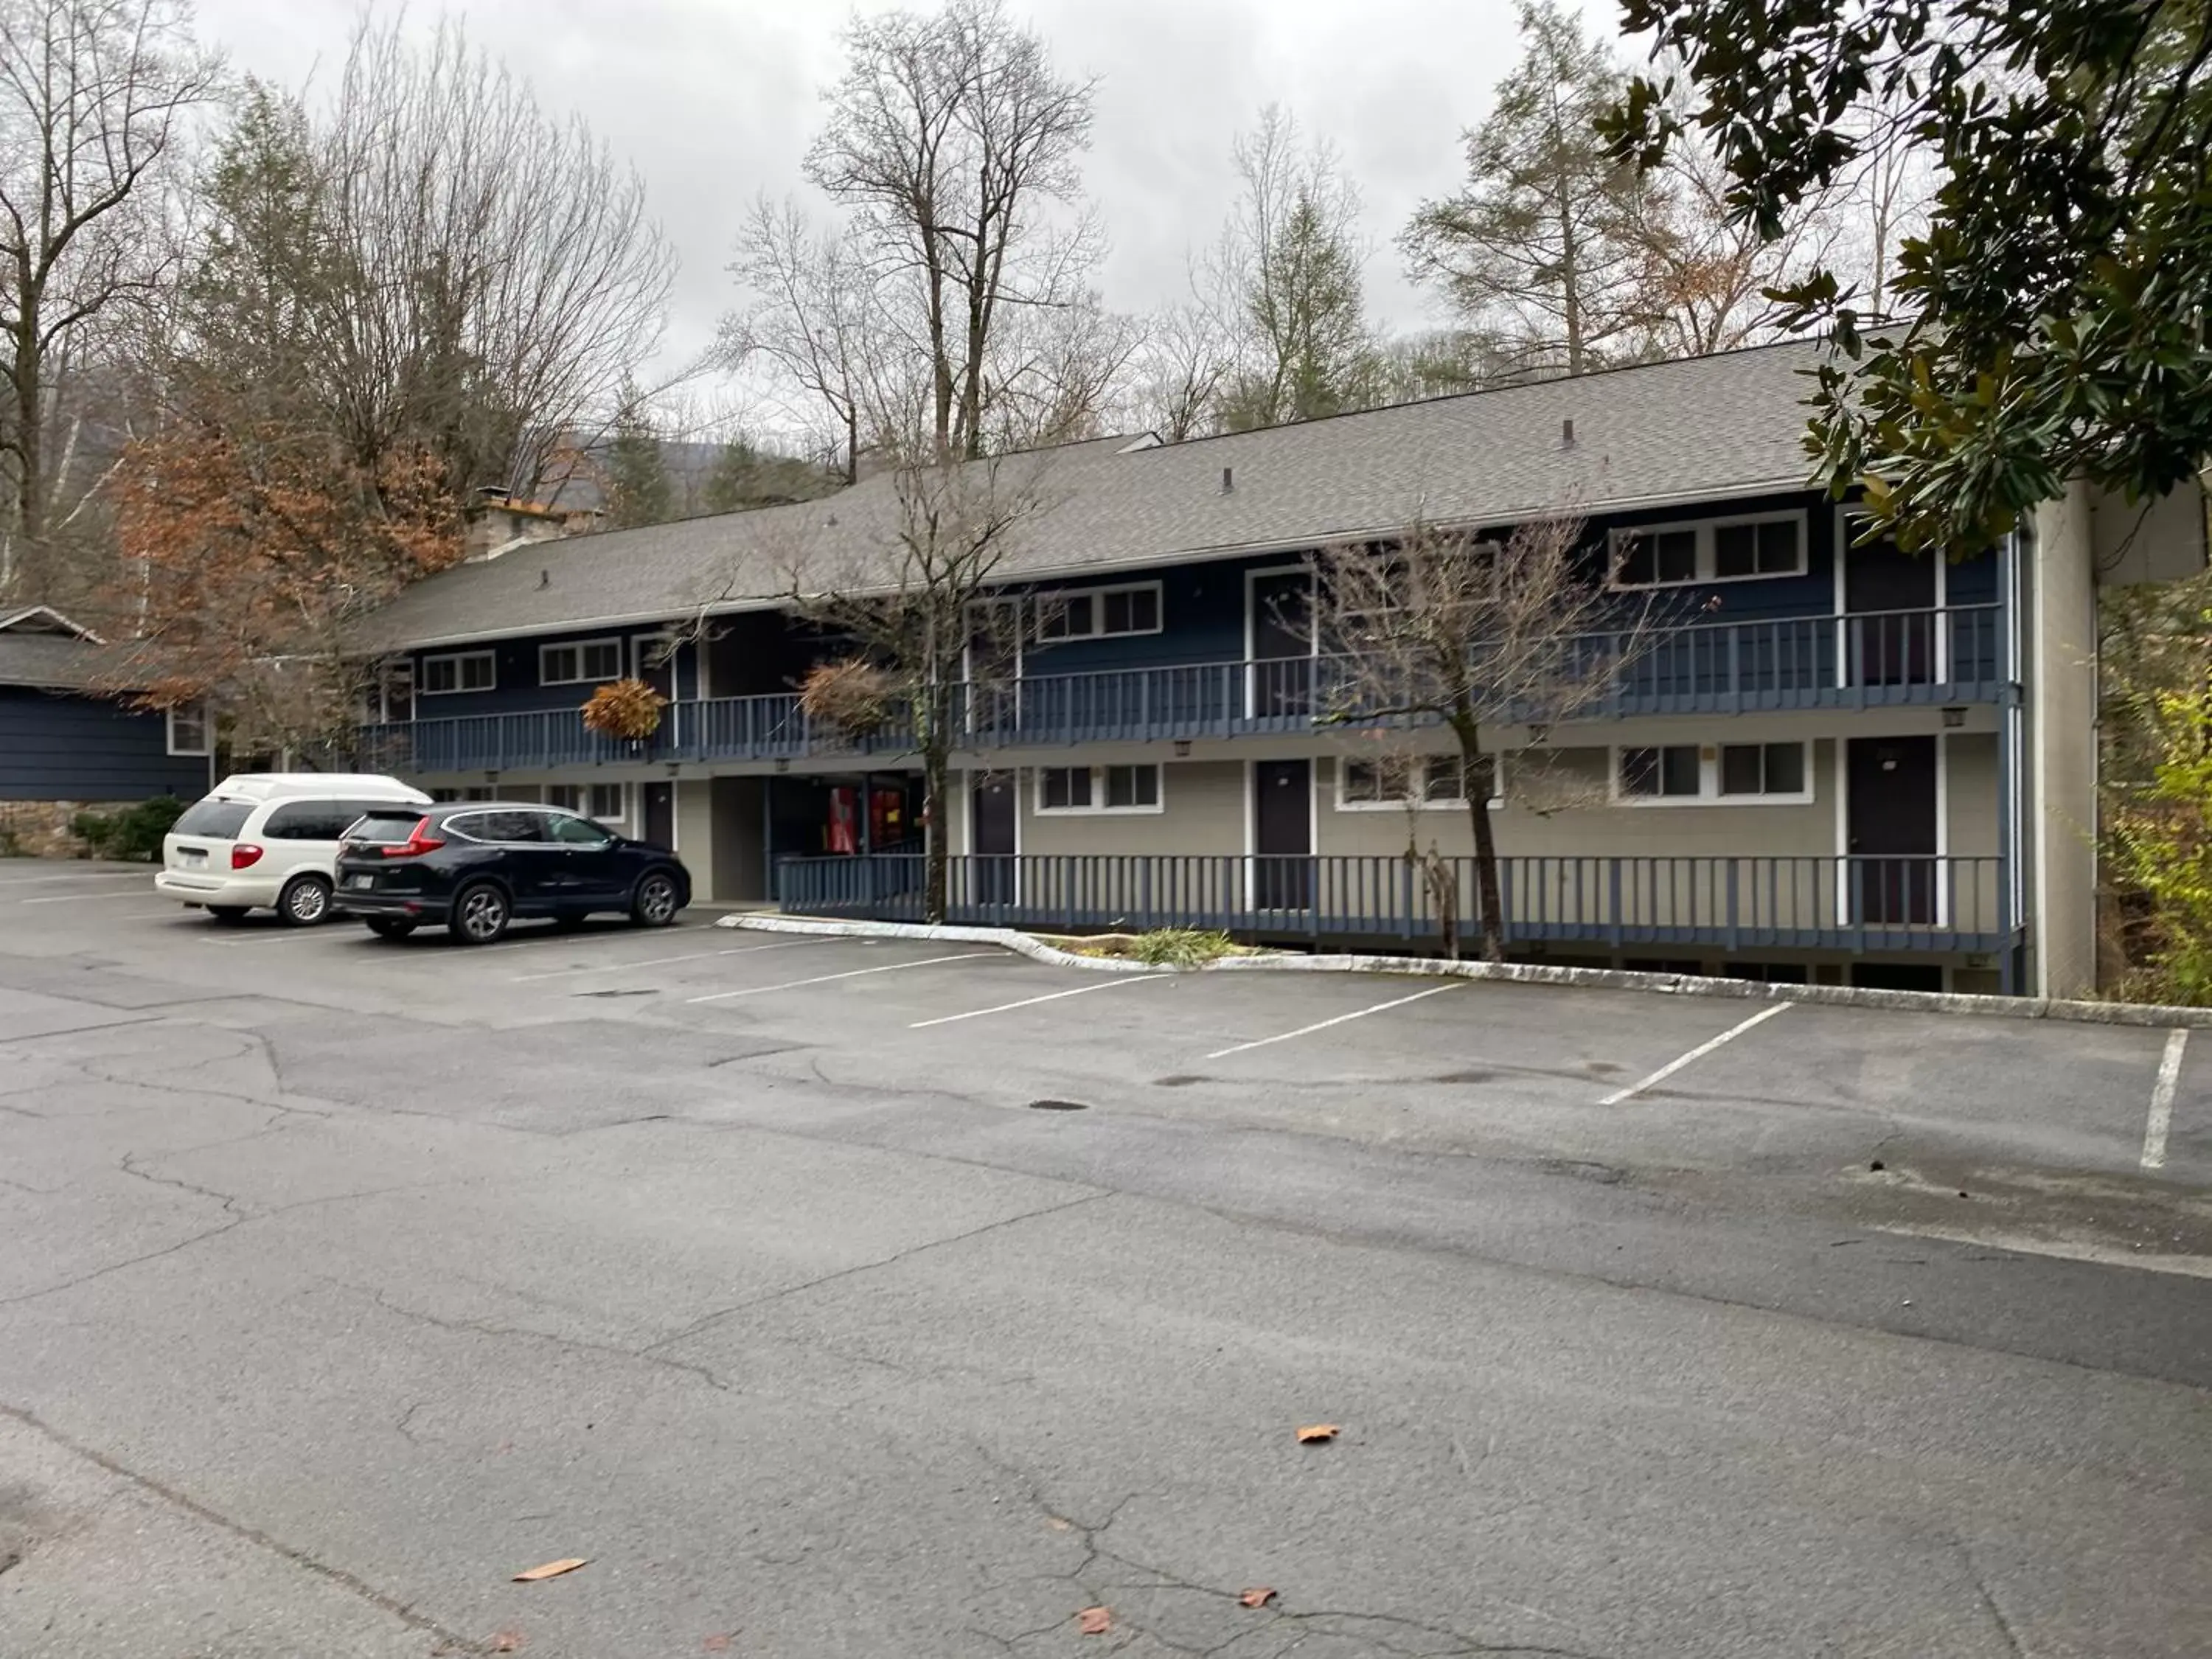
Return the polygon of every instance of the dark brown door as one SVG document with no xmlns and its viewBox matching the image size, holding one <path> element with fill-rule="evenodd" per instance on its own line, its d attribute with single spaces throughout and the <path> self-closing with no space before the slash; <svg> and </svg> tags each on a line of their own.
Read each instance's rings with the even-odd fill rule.
<svg viewBox="0 0 2212 1659">
<path fill-rule="evenodd" d="M 663 781 L 642 784 L 642 839 L 650 844 L 669 850 L 674 850 L 675 820 L 673 784 Z"/>
<path fill-rule="evenodd" d="M 1253 647 L 1251 712 L 1255 718 L 1300 721 L 1311 714 L 1313 703 L 1313 625 L 1310 577 L 1303 571 L 1255 577 L 1249 584 L 1250 623 Z"/>
<path fill-rule="evenodd" d="M 997 772 L 978 775 L 971 791 L 973 896 L 976 902 L 986 905 L 1011 905 L 1017 896 L 1017 787 L 1013 772 Z"/>
<path fill-rule="evenodd" d="M 1304 909 L 1311 901 L 1311 763 L 1306 759 L 1257 763 L 1254 767 L 1255 904 L 1259 909 Z"/>
<path fill-rule="evenodd" d="M 1918 737 L 1849 739 L 1847 744 L 1849 871 L 1856 920 L 1874 924 L 1929 924 L 1936 920 L 1936 738 Z"/>
<path fill-rule="evenodd" d="M 1894 685 L 1930 684 L 1936 678 L 1936 555 L 1907 556 L 1885 540 L 1866 547 L 1844 547 L 1847 652 L 1855 685 Z"/>
</svg>

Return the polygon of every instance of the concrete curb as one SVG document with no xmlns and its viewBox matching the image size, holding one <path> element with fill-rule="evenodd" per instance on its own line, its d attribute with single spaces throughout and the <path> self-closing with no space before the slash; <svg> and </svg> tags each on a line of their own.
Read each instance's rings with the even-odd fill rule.
<svg viewBox="0 0 2212 1659">
<path fill-rule="evenodd" d="M 1310 972 L 1415 975 L 1517 983 L 1632 991 L 1759 1003 L 1790 1002 L 1904 1012 L 2126 1026 L 2212 1029 L 2212 1009 L 2162 1006 L 1784 984 L 1622 970 L 1386 956 L 1281 954 L 1227 957 L 1192 969 L 1174 969 L 1119 959 L 1074 955 L 1016 929 L 822 919 L 745 913 L 724 915 L 715 925 L 757 931 L 995 945 L 1048 964 L 1109 973 L 1213 972 Z"/>
</svg>

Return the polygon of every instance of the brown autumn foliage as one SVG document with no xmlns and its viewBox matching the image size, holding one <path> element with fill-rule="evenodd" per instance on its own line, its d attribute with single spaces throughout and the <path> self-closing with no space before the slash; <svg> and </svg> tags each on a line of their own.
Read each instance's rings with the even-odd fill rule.
<svg viewBox="0 0 2212 1659">
<path fill-rule="evenodd" d="M 624 678 L 597 687 L 581 708 L 582 724 L 593 732 L 615 739 L 641 741 L 657 733 L 668 699 L 641 680 Z"/>
<path fill-rule="evenodd" d="M 117 475 L 117 524 L 124 571 L 105 606 L 110 639 L 129 641 L 114 672 L 116 688 L 156 708 L 208 697 L 224 713 L 236 752 L 297 748 L 343 739 L 356 718 L 359 668 L 348 661 L 347 623 L 412 581 L 457 562 L 462 553 L 459 507 L 444 486 L 438 460 L 424 449 L 396 450 L 370 468 L 347 458 L 326 436 L 283 422 L 183 422 L 131 447 Z"/>
</svg>

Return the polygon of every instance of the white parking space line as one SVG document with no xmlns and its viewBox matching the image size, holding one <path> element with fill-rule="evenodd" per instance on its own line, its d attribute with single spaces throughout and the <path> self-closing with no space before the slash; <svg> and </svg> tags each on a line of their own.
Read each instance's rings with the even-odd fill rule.
<svg viewBox="0 0 2212 1659">
<path fill-rule="evenodd" d="M 2161 1169 L 2166 1164 L 2173 1102 L 2188 1036 L 2186 1027 L 2170 1031 L 2154 1084 L 2139 1166 L 2146 1170 Z"/>
<path fill-rule="evenodd" d="M 984 951 L 888 964 L 798 980 L 769 986 L 748 988 L 686 999 L 689 1004 L 698 1004 L 780 991 L 846 979 L 981 957 L 1003 956 L 999 951 Z"/>
<path fill-rule="evenodd" d="M 89 894 L 55 895 L 15 900 L 19 905 L 31 905 L 142 900 L 145 896 L 142 891 Z"/>
<path fill-rule="evenodd" d="M 1310 1024 L 1287 1032 L 1237 1045 L 1208 1054 L 1206 1059 L 1216 1060 L 1320 1031 L 1340 1024 L 1401 1006 L 1449 990 L 1462 988 L 1468 981 L 1459 981 L 1436 987 Z"/>
<path fill-rule="evenodd" d="M 150 873 L 149 870 L 0 878 L 0 888 L 58 883 L 145 878 Z"/>
<path fill-rule="evenodd" d="M 576 975 L 631 970 L 759 951 L 815 945 L 831 942 L 826 938 L 802 939 L 696 952 L 639 961 L 617 961 L 513 976 L 510 982 L 525 983 Z"/>
<path fill-rule="evenodd" d="M 996 1006 L 913 1023 L 907 1029 L 921 1030 L 1012 1011 L 1127 984 L 1148 982 L 1174 976 L 1166 973 L 1139 975 L 1124 975 L 1113 980 L 1081 986 Z"/>
<path fill-rule="evenodd" d="M 1729 1030 L 1685 1053 L 1644 1079 L 1603 1097 L 1598 1103 L 1603 1107 L 1620 1104 L 1661 1082 L 1768 1019 L 1787 1011 L 1790 1003 L 1774 1003 Z"/>
</svg>

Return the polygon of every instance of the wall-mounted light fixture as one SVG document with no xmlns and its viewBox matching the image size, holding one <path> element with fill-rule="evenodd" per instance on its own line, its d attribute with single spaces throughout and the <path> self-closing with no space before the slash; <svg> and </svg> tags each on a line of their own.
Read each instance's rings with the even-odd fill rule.
<svg viewBox="0 0 2212 1659">
<path fill-rule="evenodd" d="M 1177 739 L 1173 741 L 1173 752 L 1177 758 L 1186 758 L 1190 755 L 1192 745 L 1190 739 Z"/>
<path fill-rule="evenodd" d="M 1944 707 L 1942 711 L 1942 726 L 1947 728 L 1958 728 L 1965 726 L 1967 711 L 1965 707 Z"/>
</svg>

